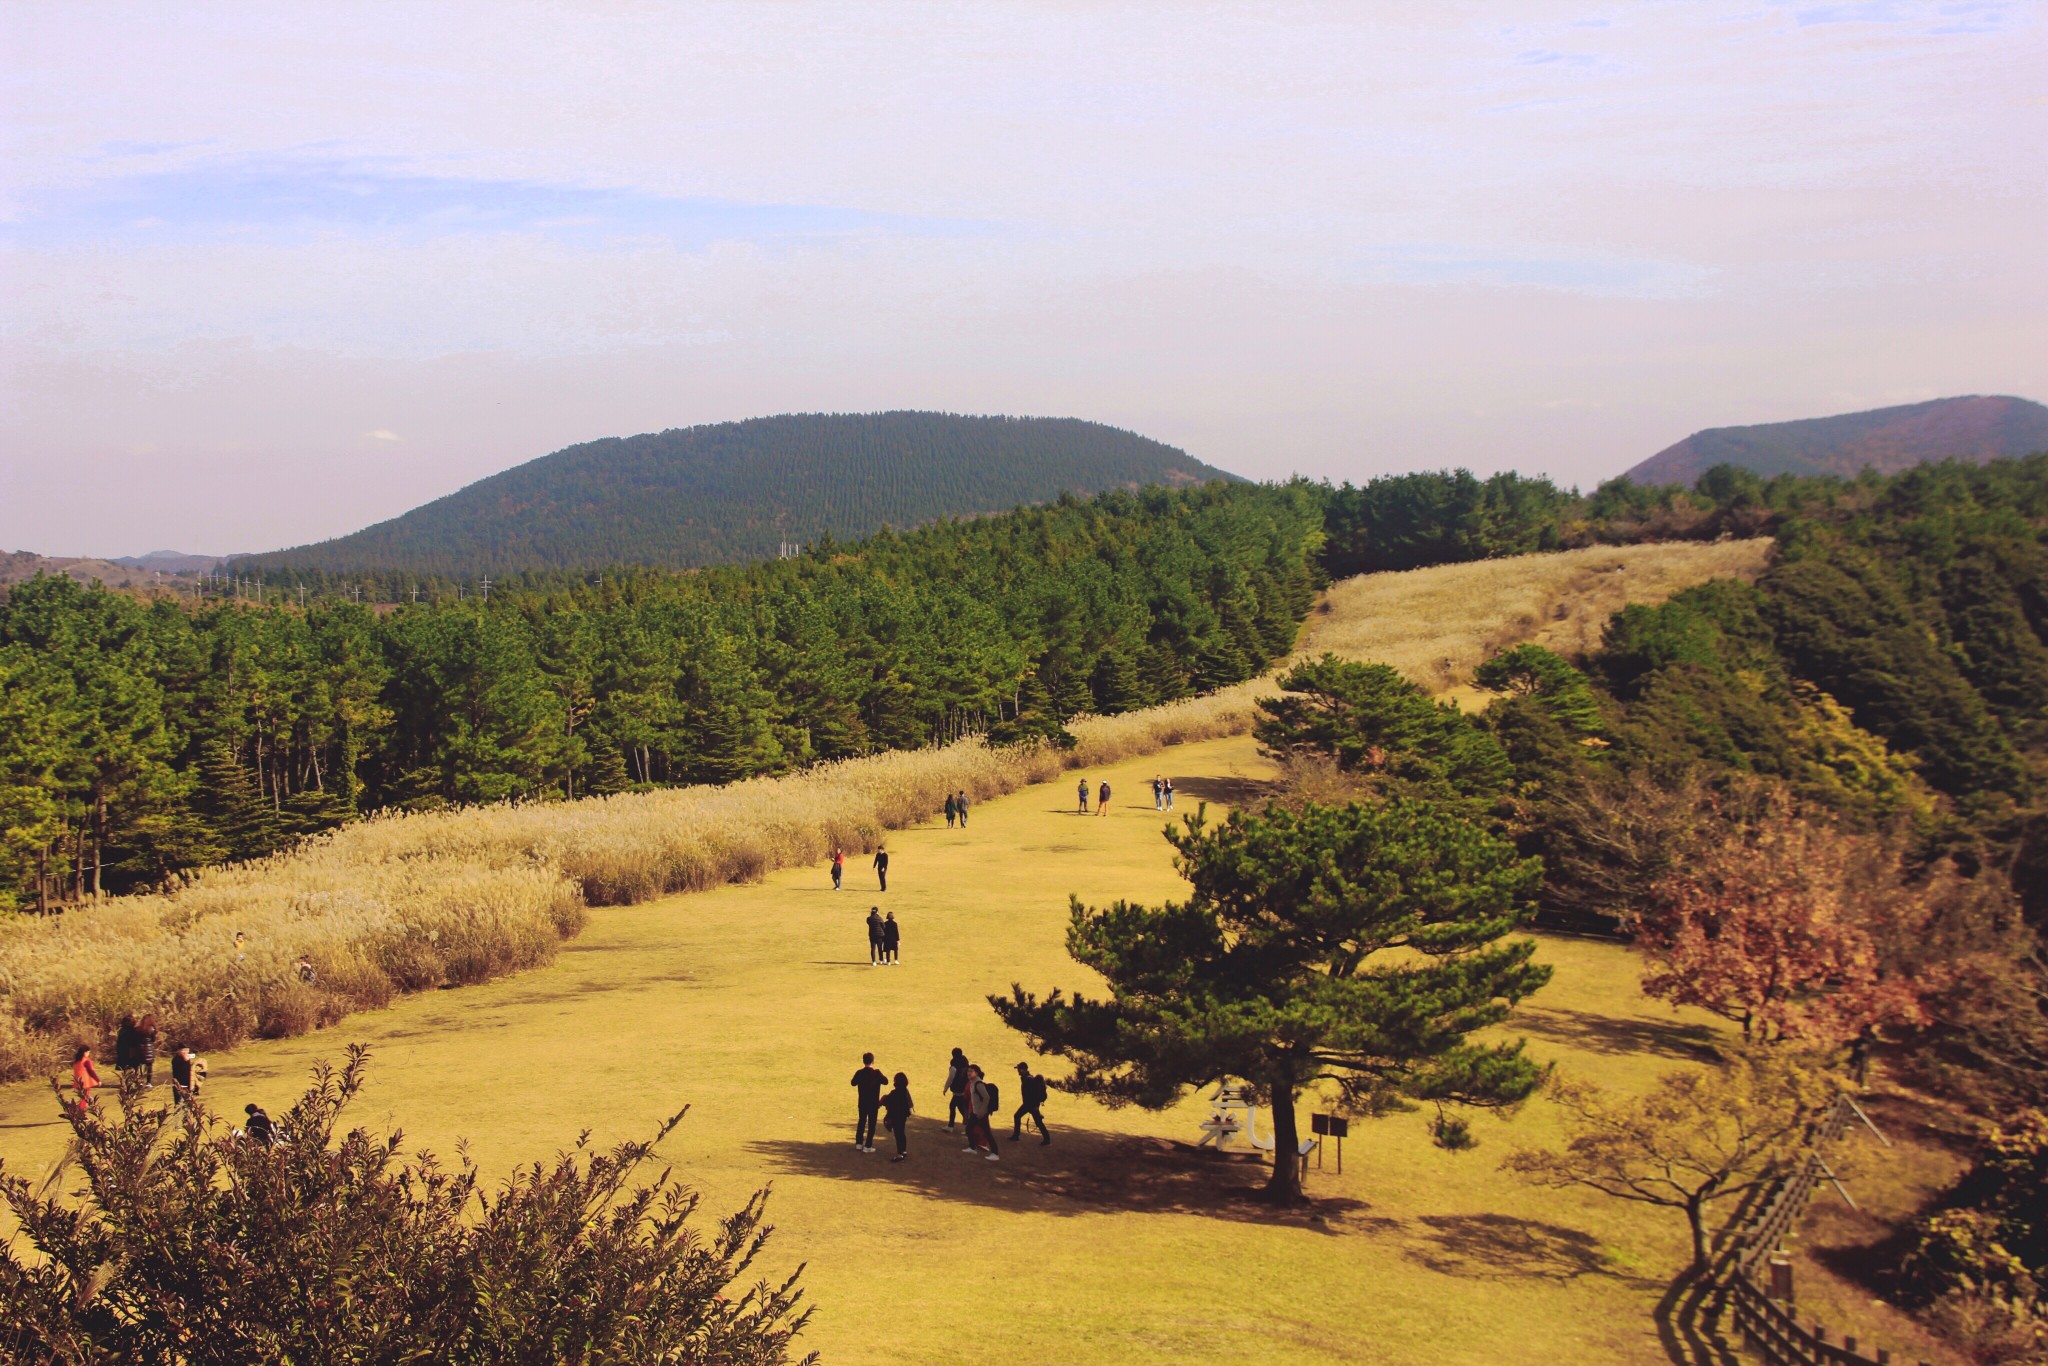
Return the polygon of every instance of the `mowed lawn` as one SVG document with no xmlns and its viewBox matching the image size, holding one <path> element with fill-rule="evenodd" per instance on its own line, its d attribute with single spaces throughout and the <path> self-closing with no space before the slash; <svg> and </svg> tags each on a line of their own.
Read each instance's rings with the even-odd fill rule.
<svg viewBox="0 0 2048 1366">
<path fill-rule="evenodd" d="M 554 1153 L 587 1127 L 599 1145 L 644 1133 L 684 1103 L 691 1113 L 662 1153 L 718 1213 L 768 1183 L 775 1234 L 761 1270 L 778 1277 L 802 1261 L 815 1315 L 803 1341 L 833 1363 L 948 1362 L 992 1356 L 1031 1361 L 1536 1363 L 1662 1361 L 1652 1310 L 1684 1251 L 1679 1217 L 1528 1187 L 1497 1168 L 1514 1144 L 1554 1139 L 1556 1120 L 1542 1101 L 1514 1116 L 1477 1118 L 1478 1150 L 1452 1155 L 1430 1144 L 1424 1113 L 1354 1123 L 1339 1176 L 1332 1156 L 1309 1175 L 1315 1210 L 1277 1215 L 1245 1197 L 1264 1174 L 1255 1164 L 1188 1156 L 1166 1140 L 1193 1140 L 1207 1109 L 1193 1099 L 1167 1114 L 1110 1110 L 1056 1093 L 1047 1108 L 1055 1143 L 1003 1144 L 1001 1163 L 981 1162 L 943 1131 L 942 1078 L 949 1048 L 962 1045 L 1015 1103 L 1022 1042 L 998 1023 L 984 997 L 1009 987 L 1090 986 L 1063 951 L 1068 899 L 1163 898 L 1181 891 L 1145 784 L 1156 770 L 1176 777 L 1182 810 L 1246 800 L 1271 771 L 1247 737 L 1190 745 L 1100 772 L 1117 792 L 1106 817 L 1074 815 L 1074 776 L 977 806 L 965 832 L 934 822 L 892 837 L 892 891 L 879 895 L 865 859 L 849 864 L 848 889 L 834 894 L 824 867 L 776 872 L 763 883 L 600 911 L 553 966 L 496 983 L 417 996 L 306 1038 L 252 1045 L 211 1058 L 210 1102 L 236 1117 L 247 1100 L 286 1105 L 315 1061 L 359 1040 L 374 1049 L 371 1081 L 354 1120 L 402 1127 L 410 1143 L 450 1154 L 460 1138 L 489 1172 Z M 1708 1026 L 1641 998 L 1632 955 L 1616 945 L 1559 939 L 1542 945 L 1557 974 L 1520 1023 L 1538 1055 L 1627 1089 L 1694 1058 Z M 919 1103 L 907 1164 L 854 1151 L 851 1076 L 866 1049 L 887 1072 L 907 1071 Z M 41 1173 L 63 1139 L 46 1088 L 0 1087 L 0 1152 L 11 1169 Z M 871 969 L 861 920 L 878 903 L 905 926 L 902 965 Z"/>
</svg>

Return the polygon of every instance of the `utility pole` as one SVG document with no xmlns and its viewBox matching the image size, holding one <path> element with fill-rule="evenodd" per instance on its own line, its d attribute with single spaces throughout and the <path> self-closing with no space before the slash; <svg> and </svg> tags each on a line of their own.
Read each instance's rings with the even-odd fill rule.
<svg viewBox="0 0 2048 1366">
<path fill-rule="evenodd" d="M 481 586 L 483 599 L 487 604 L 491 585 L 491 579 L 487 576 L 481 580 Z"/>
</svg>

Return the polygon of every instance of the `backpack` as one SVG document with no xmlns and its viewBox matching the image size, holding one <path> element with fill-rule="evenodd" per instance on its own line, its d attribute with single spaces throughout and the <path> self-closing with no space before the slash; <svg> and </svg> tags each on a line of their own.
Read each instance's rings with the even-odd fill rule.
<svg viewBox="0 0 2048 1366">
<path fill-rule="evenodd" d="M 1000 1094 L 998 1086 L 994 1083 L 985 1081 L 984 1085 L 988 1099 L 988 1115 L 996 1115 L 1000 1109 Z"/>
</svg>

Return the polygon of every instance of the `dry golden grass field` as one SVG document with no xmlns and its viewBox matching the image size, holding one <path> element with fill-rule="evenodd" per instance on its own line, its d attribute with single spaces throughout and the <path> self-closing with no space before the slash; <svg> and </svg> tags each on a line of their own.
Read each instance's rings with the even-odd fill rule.
<svg viewBox="0 0 2048 1366">
<path fill-rule="evenodd" d="M 249 1044 L 213 1057 L 208 1099 L 222 1111 L 287 1102 L 314 1062 L 357 1040 L 374 1049 L 372 1079 L 355 1119 L 402 1126 L 412 1144 L 449 1152 L 462 1139 L 489 1172 L 555 1151 L 587 1127 L 599 1143 L 642 1134 L 684 1103 L 692 1112 L 662 1152 L 719 1210 L 772 1183 L 769 1275 L 803 1263 L 816 1314 L 804 1341 L 831 1362 L 951 1362 L 968 1355 L 1079 1362 L 1623 1362 L 1664 1360 L 1652 1311 L 1683 1254 L 1683 1221 L 1523 1184 L 1496 1166 L 1512 1145 L 1556 1136 L 1546 1105 L 1474 1120 L 1480 1148 L 1456 1155 L 1431 1146 L 1422 1114 L 1355 1122 L 1342 1173 L 1310 1170 L 1313 1213 L 1274 1213 L 1244 1197 L 1262 1175 L 1254 1164 L 1190 1157 L 1170 1142 L 1193 1139 L 1205 1109 L 1192 1100 L 1165 1114 L 1108 1110 L 1054 1093 L 1052 1146 L 1005 1144 L 1000 1164 L 969 1157 L 942 1126 L 941 1074 L 954 1044 L 985 1065 L 1014 1105 L 1020 1046 L 983 1000 L 1011 984 L 1088 986 L 1062 949 L 1067 896 L 1166 898 L 1180 887 L 1145 786 L 1155 771 L 1175 777 L 1182 809 L 1254 800 L 1272 769 L 1241 734 L 1090 763 L 1080 773 L 1117 791 L 1107 816 L 1073 814 L 1074 771 L 979 802 L 964 832 L 930 820 L 890 833 L 892 890 L 879 895 L 864 860 L 849 861 L 848 890 L 834 893 L 822 861 L 765 869 L 754 881 L 589 912 L 587 927 L 548 965 L 480 985 L 416 994 L 300 1038 Z M 1449 685 L 1492 644 L 1577 626 L 1575 577 L 1600 572 L 1654 598 L 1711 574 L 1755 571 L 1755 546 L 1587 552 L 1441 571 L 1434 604 L 1336 601 L 1307 644 L 1390 661 Z M 1643 999 L 1627 949 L 1561 938 L 1541 946 L 1557 976 L 1516 1019 L 1538 1055 L 1628 1089 L 1697 1056 L 1709 1025 Z M 906 1164 L 854 1151 L 851 1076 L 864 1049 L 909 1077 L 920 1104 Z M 39 1171 L 58 1155 L 64 1131 L 40 1082 L 0 1086 L 0 1154 L 12 1170 Z M 877 903 L 905 925 L 901 966 L 869 967 L 861 918 Z M 1381 587 L 1417 588 L 1421 575 L 1387 576 Z"/>
</svg>

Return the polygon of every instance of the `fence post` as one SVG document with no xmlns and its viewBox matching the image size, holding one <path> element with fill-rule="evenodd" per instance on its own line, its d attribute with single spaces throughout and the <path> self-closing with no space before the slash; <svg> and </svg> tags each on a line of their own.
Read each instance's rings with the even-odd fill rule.
<svg viewBox="0 0 2048 1366">
<path fill-rule="evenodd" d="M 1792 1263 L 1789 1258 L 1781 1254 L 1774 1254 L 1769 1261 L 1769 1288 L 1767 1296 L 1789 1308 L 1795 1301 Z"/>
</svg>

